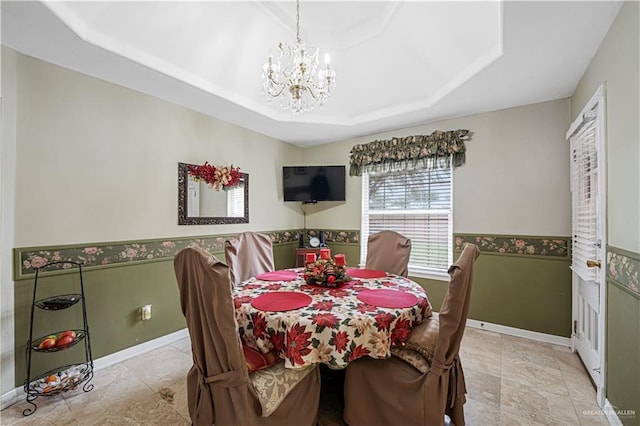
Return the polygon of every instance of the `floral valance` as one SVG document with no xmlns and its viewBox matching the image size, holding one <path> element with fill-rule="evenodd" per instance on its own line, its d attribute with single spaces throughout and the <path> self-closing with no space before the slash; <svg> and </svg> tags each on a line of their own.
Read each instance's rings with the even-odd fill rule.
<svg viewBox="0 0 640 426">
<path fill-rule="evenodd" d="M 382 173 L 403 169 L 437 168 L 448 167 L 450 159 L 452 167 L 457 167 L 464 164 L 466 147 L 464 141 L 468 139 L 469 130 L 435 131 L 429 135 L 417 135 L 376 141 L 365 144 L 354 145 L 350 153 L 350 176 L 360 176 L 363 172 L 372 173 Z"/>
</svg>

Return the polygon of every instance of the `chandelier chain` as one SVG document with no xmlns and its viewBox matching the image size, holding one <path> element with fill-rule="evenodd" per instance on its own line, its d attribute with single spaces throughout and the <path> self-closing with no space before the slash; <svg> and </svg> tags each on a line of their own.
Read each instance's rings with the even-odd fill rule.
<svg viewBox="0 0 640 426">
<path fill-rule="evenodd" d="M 302 42 L 301 41 L 300 34 L 300 9 L 299 0 L 297 0 L 296 11 L 296 38 L 298 43 Z"/>
</svg>

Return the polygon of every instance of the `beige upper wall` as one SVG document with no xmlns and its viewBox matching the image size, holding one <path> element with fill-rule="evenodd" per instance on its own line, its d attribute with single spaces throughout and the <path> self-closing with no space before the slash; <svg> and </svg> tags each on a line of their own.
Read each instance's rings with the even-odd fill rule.
<svg viewBox="0 0 640 426">
<path fill-rule="evenodd" d="M 0 380 L 0 396 L 4 396 L 8 392 L 14 388 L 15 379 L 14 362 L 14 288 L 12 278 L 12 255 L 14 236 L 14 204 L 13 199 L 15 183 L 15 127 L 16 83 L 15 52 L 2 48 L 2 77 L 1 86 L 2 90 L 1 107 L 0 171 L 0 319 Z"/>
<path fill-rule="evenodd" d="M 18 94 L 15 246 L 45 245 L 239 232 L 245 230 L 276 230 L 303 226 L 299 208 L 282 203 L 280 165 L 301 162 L 303 149 L 140 93 L 17 53 Z M 190 163 L 233 164 L 250 175 L 250 223 L 238 225 L 177 226 L 177 165 L 179 161 Z"/>
<path fill-rule="evenodd" d="M 305 162 L 321 164 L 348 164 L 349 152 L 355 144 L 416 134 L 429 134 L 435 130 L 469 129 L 472 133 L 471 140 L 467 142 L 467 162 L 454 171 L 454 233 L 468 233 L 567 236 L 571 231 L 571 208 L 569 178 L 569 147 L 564 137 L 569 125 L 569 102 L 565 99 L 469 116 L 422 126 L 368 136 L 307 149 L 304 153 Z M 318 227 L 360 229 L 361 178 L 352 177 L 347 179 L 347 202 L 336 207 L 320 204 L 311 208 L 307 220 L 307 227 Z"/>
<path fill-rule="evenodd" d="M 315 165 L 346 165 L 345 202 L 321 202 L 317 204 L 304 206 L 307 215 L 306 224 L 309 229 L 319 228 L 332 229 L 360 229 L 360 217 L 361 205 L 360 201 L 361 191 L 361 181 L 359 177 L 350 177 L 348 164 L 350 151 L 352 144 L 339 142 L 304 149 L 304 164 Z"/>
<path fill-rule="evenodd" d="M 604 40 L 579 83 L 571 99 L 571 118 L 575 118 L 598 88 L 604 81 L 606 94 L 607 122 L 607 192 L 608 244 L 620 248 L 640 253 L 640 94 L 640 71 L 639 67 L 640 57 L 640 4 L 636 1 L 626 1 Z"/>
</svg>

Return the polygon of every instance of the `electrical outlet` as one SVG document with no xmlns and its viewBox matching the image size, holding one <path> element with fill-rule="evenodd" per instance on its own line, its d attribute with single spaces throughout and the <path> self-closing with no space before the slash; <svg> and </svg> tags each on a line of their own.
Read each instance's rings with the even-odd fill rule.
<svg viewBox="0 0 640 426">
<path fill-rule="evenodd" d="M 149 305 L 144 305 L 141 309 L 141 318 L 143 321 L 146 320 L 150 320 L 151 318 L 151 311 L 152 305 L 148 304 Z"/>
</svg>

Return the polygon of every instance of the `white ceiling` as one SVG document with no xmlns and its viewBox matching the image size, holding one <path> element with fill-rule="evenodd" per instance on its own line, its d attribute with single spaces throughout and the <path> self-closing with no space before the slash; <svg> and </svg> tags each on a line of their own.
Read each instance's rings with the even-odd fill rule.
<svg viewBox="0 0 640 426">
<path fill-rule="evenodd" d="M 157 1 L 16 2 L 2 1 L 2 43 L 20 52 L 146 93 L 300 146 L 308 146 L 432 122 L 448 118 L 562 98 L 570 96 L 620 8 L 621 1 L 557 1 L 319 1 L 303 0 L 300 5 L 301 33 L 308 45 L 319 47 L 322 54 L 330 52 L 332 67 L 337 72 L 337 85 L 325 107 L 297 115 L 268 104 L 261 90 L 261 67 L 270 51 L 281 41 L 295 41 L 295 2 L 245 1 L 175 2 Z"/>
</svg>

